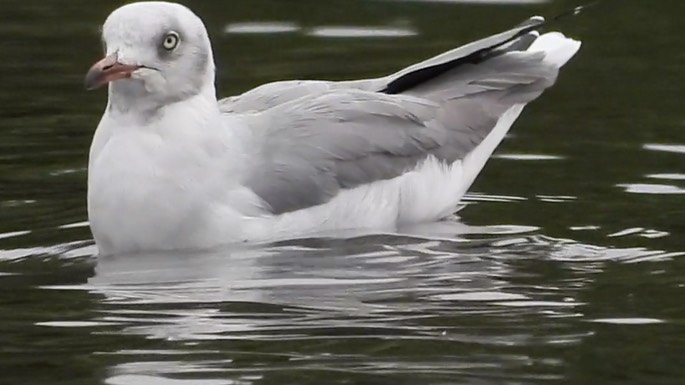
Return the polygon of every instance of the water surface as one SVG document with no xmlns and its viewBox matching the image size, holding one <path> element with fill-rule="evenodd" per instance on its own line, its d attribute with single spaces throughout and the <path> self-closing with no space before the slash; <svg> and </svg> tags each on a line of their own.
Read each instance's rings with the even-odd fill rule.
<svg viewBox="0 0 685 385">
<path fill-rule="evenodd" d="M 105 92 L 87 93 L 82 89 L 83 74 L 100 55 L 98 26 L 115 5 L 84 1 L 5 0 L 0 15 L 1 46 L 0 135 L 0 384 L 9 384 L 495 384 L 681 384 L 685 375 L 685 240 L 685 126 L 680 17 L 685 11 L 683 1 L 610 1 L 558 26 L 585 42 L 580 54 L 565 68 L 556 86 L 526 110 L 473 187 L 458 221 L 337 240 L 307 240 L 201 253 L 172 253 L 98 258 L 86 222 L 85 194 L 88 145 L 105 103 Z M 290 78 L 351 79 L 385 74 L 455 46 L 514 25 L 532 14 L 554 15 L 577 5 L 569 1 L 409 1 L 344 0 L 310 1 L 243 0 L 220 2 L 197 0 L 189 3 L 205 20 L 214 41 L 220 94 L 231 95 L 269 81 Z"/>
</svg>

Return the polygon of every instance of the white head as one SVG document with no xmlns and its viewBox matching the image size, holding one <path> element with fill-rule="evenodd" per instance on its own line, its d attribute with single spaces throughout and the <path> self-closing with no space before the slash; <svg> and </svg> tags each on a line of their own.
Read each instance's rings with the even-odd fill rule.
<svg viewBox="0 0 685 385">
<path fill-rule="evenodd" d="M 132 110 L 153 111 L 165 105 L 181 101 L 199 94 L 207 94 L 214 98 L 214 65 L 210 41 L 203 23 L 191 10 L 179 4 L 155 1 L 128 4 L 112 12 L 103 25 L 102 36 L 106 51 L 106 57 L 94 65 L 86 75 L 85 86 L 89 89 L 97 88 L 105 84 L 109 84 L 109 107 L 122 112 Z"/>
</svg>

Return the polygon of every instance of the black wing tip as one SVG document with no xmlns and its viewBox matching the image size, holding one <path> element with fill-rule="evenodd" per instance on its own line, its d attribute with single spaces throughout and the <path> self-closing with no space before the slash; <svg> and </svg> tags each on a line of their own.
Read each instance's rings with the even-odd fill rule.
<svg viewBox="0 0 685 385">
<path fill-rule="evenodd" d="M 596 0 L 588 3 L 582 4 L 555 16 L 555 17 L 551 19 L 552 23 L 569 17 L 573 17 L 577 16 L 583 12 L 587 9 L 598 5 L 604 0 Z"/>
<path fill-rule="evenodd" d="M 545 23 L 545 18 L 541 16 L 532 16 L 515 26 L 514 28 L 518 28 L 535 27 L 539 26 Z"/>
<path fill-rule="evenodd" d="M 576 17 L 587 9 L 596 6 L 605 0 L 596 0 L 583 4 L 579 5 L 573 8 L 559 14 L 547 20 L 542 16 L 533 16 L 518 24 L 513 28 L 520 28 L 522 34 L 528 32 L 539 29 L 548 25 L 570 17 Z"/>
<path fill-rule="evenodd" d="M 410 73 L 406 74 L 391 82 L 378 92 L 389 94 L 398 94 L 413 88 L 422 83 L 435 77 L 439 76 L 452 69 L 464 63 L 477 63 L 497 55 L 514 50 L 525 50 L 538 38 L 540 29 L 567 17 L 577 15 L 586 9 L 602 2 L 604 0 L 598 0 L 578 6 L 570 10 L 556 16 L 549 21 L 541 16 L 535 16 L 531 17 L 514 27 L 509 31 L 516 31 L 509 38 L 491 46 L 481 49 L 466 56 L 458 58 L 454 60 L 429 67 L 419 69 Z"/>
</svg>

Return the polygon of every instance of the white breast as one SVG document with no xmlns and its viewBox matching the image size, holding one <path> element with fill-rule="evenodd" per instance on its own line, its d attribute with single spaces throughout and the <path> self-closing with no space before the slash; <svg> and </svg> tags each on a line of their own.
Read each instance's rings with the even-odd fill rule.
<svg viewBox="0 0 685 385">
<path fill-rule="evenodd" d="M 204 120 L 196 119 L 198 109 L 188 103 L 185 107 L 191 112 L 171 110 L 153 122 L 138 126 L 132 120 L 122 121 L 106 114 L 96 132 L 90 154 L 88 192 L 88 208 L 91 230 L 102 253 L 198 247 L 231 241 L 226 237 L 232 229 L 238 228 L 236 222 L 244 213 L 233 211 L 233 207 L 254 208 L 258 199 L 252 194 L 246 194 L 235 178 L 235 166 L 240 164 L 240 154 L 232 150 L 231 143 L 235 142 L 229 134 L 236 131 L 223 130 L 220 122 L 206 119 L 209 114 L 201 110 Z M 187 120 L 196 118 L 192 125 Z M 220 215 L 221 223 L 216 222 Z"/>
</svg>

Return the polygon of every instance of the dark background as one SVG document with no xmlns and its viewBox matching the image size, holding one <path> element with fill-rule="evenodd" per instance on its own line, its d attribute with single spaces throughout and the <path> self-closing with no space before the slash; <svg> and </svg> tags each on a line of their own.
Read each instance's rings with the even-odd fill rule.
<svg viewBox="0 0 685 385">
<path fill-rule="evenodd" d="M 555 27 L 584 42 L 581 51 L 563 70 L 557 85 L 526 110 L 472 188 L 468 207 L 460 213 L 466 234 L 451 241 L 436 236 L 425 239 L 390 236 L 280 244 L 265 249 L 204 255 L 164 256 L 95 262 L 85 202 L 88 146 L 106 102 L 106 92 L 85 92 L 81 84 L 86 70 L 102 55 L 97 28 L 119 2 L 2 0 L 0 12 L 0 384 L 32 384 L 167 384 L 172 378 L 189 384 L 258 383 L 298 384 L 405 383 L 526 384 L 530 383 L 679 384 L 685 379 L 684 320 L 685 145 L 683 20 L 685 1 L 609 0 Z M 562 0 L 514 5 L 462 4 L 458 1 L 297 0 L 195 1 L 185 2 L 204 19 L 213 40 L 220 96 L 229 96 L 269 81 L 296 78 L 350 79 L 382 75 L 477 38 L 508 28 L 533 14 L 556 15 L 578 4 Z M 323 37 L 311 35 L 320 26 L 348 26 L 372 34 L 376 27 L 393 28 L 408 37 Z M 227 26 L 257 22 L 289 22 L 298 27 L 291 33 L 226 33 Z"/>
</svg>

